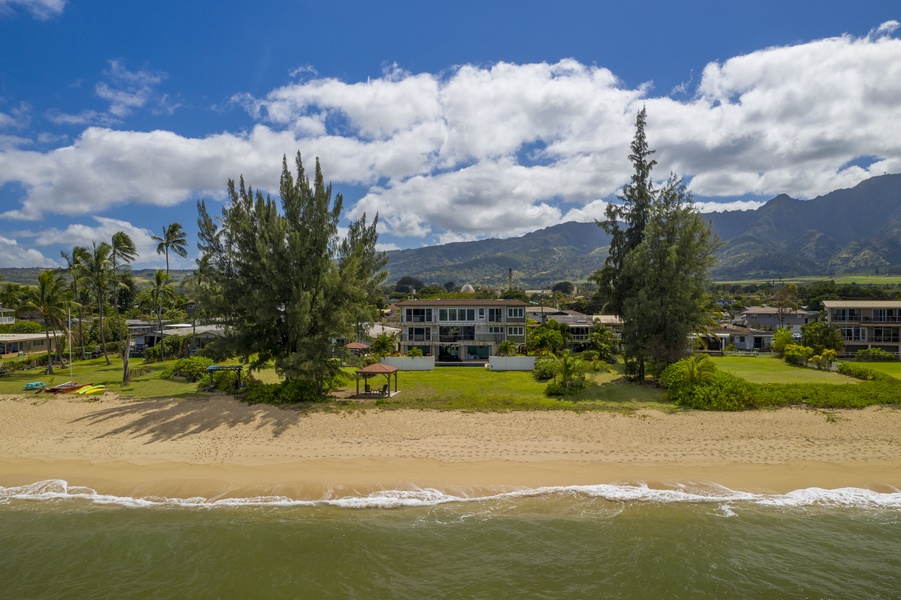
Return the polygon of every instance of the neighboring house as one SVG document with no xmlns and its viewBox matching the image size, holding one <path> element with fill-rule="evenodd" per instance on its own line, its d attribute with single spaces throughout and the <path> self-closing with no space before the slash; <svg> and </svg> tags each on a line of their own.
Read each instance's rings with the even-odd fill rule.
<svg viewBox="0 0 901 600">
<path fill-rule="evenodd" d="M 527 311 L 527 318 L 534 320 L 541 324 L 553 320 L 558 323 L 565 324 L 569 327 L 570 338 L 569 343 L 569 349 L 574 351 L 579 349 L 589 342 L 590 334 L 597 324 L 592 317 L 576 311 L 544 307 L 528 306 Z"/>
<path fill-rule="evenodd" d="M 486 360 L 492 355 L 496 355 L 498 344 L 508 340 L 517 345 L 524 344 L 526 340 L 526 303 L 514 300 L 408 300 L 397 303 L 400 312 L 402 333 L 400 340 L 400 352 L 406 354 L 413 347 L 419 348 L 425 356 L 435 356 L 437 361 Z"/>
<path fill-rule="evenodd" d="M 801 333 L 801 326 L 817 320 L 819 315 L 818 311 L 812 311 L 800 309 L 792 310 L 784 310 L 780 320 L 778 307 L 760 306 L 747 308 L 741 314 L 742 319 L 748 326 L 753 328 L 772 331 L 784 327 L 791 328 L 793 333 Z"/>
<path fill-rule="evenodd" d="M 135 350 L 143 350 L 139 342 L 143 342 L 145 347 L 151 347 L 156 345 L 162 337 L 176 336 L 192 338 L 193 337 L 188 350 L 192 353 L 203 348 L 213 340 L 223 337 L 225 333 L 225 329 L 223 325 L 197 325 L 196 328 L 189 324 L 172 324 L 163 328 L 161 337 L 158 331 L 147 332 L 142 335 L 143 339 L 135 341 Z"/>
<path fill-rule="evenodd" d="M 597 324 L 602 325 L 613 331 L 614 334 L 618 335 L 622 335 L 623 326 L 624 324 L 622 318 L 616 315 L 593 315 L 592 320 Z"/>
<path fill-rule="evenodd" d="M 739 351 L 769 351 L 771 347 L 774 336 L 773 332 L 737 326 L 727 326 L 719 328 L 711 329 L 703 333 L 696 334 L 705 350 L 716 352 L 723 351 L 730 345 Z"/>
<path fill-rule="evenodd" d="M 14 333 L 12 334 L 0 334 L 0 358 L 9 358 L 18 356 L 43 353 L 47 353 L 47 333 Z M 51 332 L 49 341 L 51 353 L 56 352 L 57 348 L 57 340 L 66 335 L 64 331 Z"/>
<path fill-rule="evenodd" d="M 845 341 L 843 356 L 852 356 L 862 349 L 879 348 L 901 357 L 901 301 L 871 301 L 825 300 L 822 303 L 826 312 L 826 322 L 838 327 Z"/>
<path fill-rule="evenodd" d="M 0 308 L 0 325 L 10 325 L 15 323 L 14 309 Z"/>
</svg>

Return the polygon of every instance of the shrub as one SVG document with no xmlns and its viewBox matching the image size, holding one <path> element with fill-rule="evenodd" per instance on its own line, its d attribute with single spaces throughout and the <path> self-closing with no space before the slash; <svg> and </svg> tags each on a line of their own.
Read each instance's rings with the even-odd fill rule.
<svg viewBox="0 0 901 600">
<path fill-rule="evenodd" d="M 407 353 L 407 356 L 412 358 L 421 357 L 423 356 L 423 352 L 421 348 L 417 347 L 413 346 L 415 347 L 411 347 Z"/>
<path fill-rule="evenodd" d="M 677 403 L 681 405 L 703 410 L 732 411 L 743 410 L 753 405 L 755 400 L 754 386 L 745 380 L 731 374 L 722 371 L 718 371 L 702 383 L 692 386 L 689 392 L 681 396 Z"/>
<path fill-rule="evenodd" d="M 880 348 L 868 348 L 870 349 L 859 350 L 854 356 L 854 361 L 865 362 L 888 361 L 898 361 L 898 355 Z"/>
<path fill-rule="evenodd" d="M 838 372 L 849 377 L 862 380 L 874 380 L 876 377 L 876 373 L 872 370 L 856 364 L 844 362 L 838 366 Z"/>
<path fill-rule="evenodd" d="M 813 356 L 814 352 L 813 348 L 808 347 L 795 344 L 786 345 L 783 353 L 784 359 L 787 363 L 802 366 L 806 366 L 809 359 Z"/>
<path fill-rule="evenodd" d="M 188 348 L 190 344 L 190 338 L 186 336 L 171 335 L 163 338 L 162 342 L 144 351 L 144 362 L 153 362 L 161 360 L 160 349 L 164 350 L 166 359 L 183 358 L 188 356 Z"/>
<path fill-rule="evenodd" d="M 548 384 L 545 389 L 545 394 L 548 396 L 555 396 L 574 395 L 586 387 L 587 384 L 584 378 L 577 378 L 562 382 L 554 381 Z"/>
<path fill-rule="evenodd" d="M 192 382 L 201 380 L 207 376 L 207 367 L 214 364 L 212 360 L 208 358 L 200 356 L 195 356 L 178 360 L 175 364 L 165 370 L 160 374 L 160 378 L 165 379 L 170 379 L 175 376 L 180 376 Z"/>
<path fill-rule="evenodd" d="M 321 402 L 325 400 L 324 396 L 319 395 L 315 381 L 293 379 L 277 384 L 263 384 L 255 382 L 248 386 L 244 399 L 248 403 L 254 404 L 258 403 L 276 405 Z"/>
<path fill-rule="evenodd" d="M 787 328 L 781 328 L 776 330 L 773 341 L 771 345 L 771 349 L 778 357 L 782 357 L 787 346 L 794 344 L 794 340 L 791 329 Z"/>
<path fill-rule="evenodd" d="M 836 357 L 836 350 L 826 349 L 821 354 L 811 357 L 808 362 L 814 365 L 815 368 L 821 370 L 829 370 Z"/>
<path fill-rule="evenodd" d="M 532 372 L 533 377 L 536 381 L 541 382 L 549 381 L 555 377 L 557 370 L 557 365 L 553 356 L 543 355 L 536 359 L 535 366 Z"/>
</svg>

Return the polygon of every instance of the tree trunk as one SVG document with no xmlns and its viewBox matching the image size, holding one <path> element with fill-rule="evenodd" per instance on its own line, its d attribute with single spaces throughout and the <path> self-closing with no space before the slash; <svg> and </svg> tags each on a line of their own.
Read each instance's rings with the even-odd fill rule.
<svg viewBox="0 0 901 600">
<path fill-rule="evenodd" d="M 122 348 L 123 370 L 123 374 L 122 385 L 125 386 L 129 385 L 130 381 L 130 374 L 129 363 L 130 353 L 131 333 L 129 330 L 126 335 L 126 339 Z"/>
<path fill-rule="evenodd" d="M 50 341 L 49 328 L 45 322 L 45 331 L 47 346 L 47 357 L 48 361 L 47 374 L 51 375 L 53 374 L 52 357 L 52 353 Z"/>
<path fill-rule="evenodd" d="M 103 319 L 103 308 L 104 300 L 102 292 L 98 289 L 99 304 L 98 302 L 99 312 L 99 322 L 101 342 L 104 357 L 107 365 L 112 365 L 107 352 L 106 341 Z"/>
</svg>

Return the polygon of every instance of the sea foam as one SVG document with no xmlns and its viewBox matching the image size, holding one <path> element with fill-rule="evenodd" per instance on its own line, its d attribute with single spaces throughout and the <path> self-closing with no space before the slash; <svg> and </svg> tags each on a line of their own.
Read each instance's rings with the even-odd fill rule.
<svg viewBox="0 0 901 600">
<path fill-rule="evenodd" d="M 548 497 L 567 497 L 603 500 L 614 503 L 646 502 L 651 503 L 715 503 L 721 505 L 722 514 L 732 517 L 735 506 L 743 503 L 775 507 L 803 507 L 822 506 L 879 509 L 901 509 L 901 491 L 880 492 L 859 488 L 805 488 L 782 494 L 765 494 L 737 491 L 713 484 L 677 485 L 670 489 L 651 488 L 644 484 L 626 485 L 607 484 L 532 488 L 478 495 L 452 494 L 435 489 L 381 490 L 365 495 L 303 500 L 280 496 L 263 496 L 209 499 L 202 497 L 176 498 L 156 496 L 134 497 L 103 494 L 88 487 L 69 485 L 65 480 L 53 479 L 22 486 L 0 487 L 0 504 L 8 504 L 12 501 L 84 501 L 99 505 L 114 505 L 137 508 L 158 507 L 174 507 L 203 508 L 257 506 L 281 507 L 328 506 L 350 509 L 382 509 L 435 506 L 450 503 L 480 503 L 492 501 Z"/>
</svg>

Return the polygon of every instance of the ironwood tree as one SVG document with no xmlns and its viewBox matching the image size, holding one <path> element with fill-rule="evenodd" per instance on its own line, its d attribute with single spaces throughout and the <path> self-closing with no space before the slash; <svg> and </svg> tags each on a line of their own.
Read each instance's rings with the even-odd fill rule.
<svg viewBox="0 0 901 600">
<path fill-rule="evenodd" d="M 681 179 L 673 175 L 657 190 L 653 185 L 650 173 L 657 162 L 650 159 L 654 151 L 649 149 L 645 134 L 646 110 L 642 108 L 636 119 L 636 132 L 630 157 L 634 170 L 630 183 L 625 186 L 619 203 L 609 203 L 606 214 L 607 220 L 599 223 L 611 237 L 609 254 L 604 266 L 593 275 L 608 311 L 621 317 L 623 321 L 622 346 L 628 375 L 639 381 L 644 380 L 648 361 L 656 375 L 668 365 L 686 356 L 689 350 L 689 336 L 709 323 L 708 274 L 715 262 L 715 253 L 719 243 L 707 222 L 693 205 L 691 196 Z"/>
<path fill-rule="evenodd" d="M 198 202 L 199 246 L 205 283 L 199 300 L 208 313 L 224 318 L 228 331 L 222 343 L 225 349 L 258 369 L 273 360 L 277 372 L 288 379 L 312 382 L 318 395 L 327 393 L 338 377 L 340 365 L 334 357 L 336 340 L 351 338 L 360 322 L 375 320 L 375 301 L 385 277 L 386 254 L 376 250 L 378 216 L 369 223 L 365 215 L 350 223 L 343 238 L 338 233 L 344 198 L 339 194 L 332 198 L 332 186 L 325 183 L 318 158 L 312 180 L 307 177 L 299 152 L 296 158 L 296 174 L 289 170 L 287 160 L 283 158 L 279 202 L 245 185 L 243 178 L 228 181 L 228 203 L 223 207 L 221 217 L 211 218 L 203 201 Z"/>
</svg>

